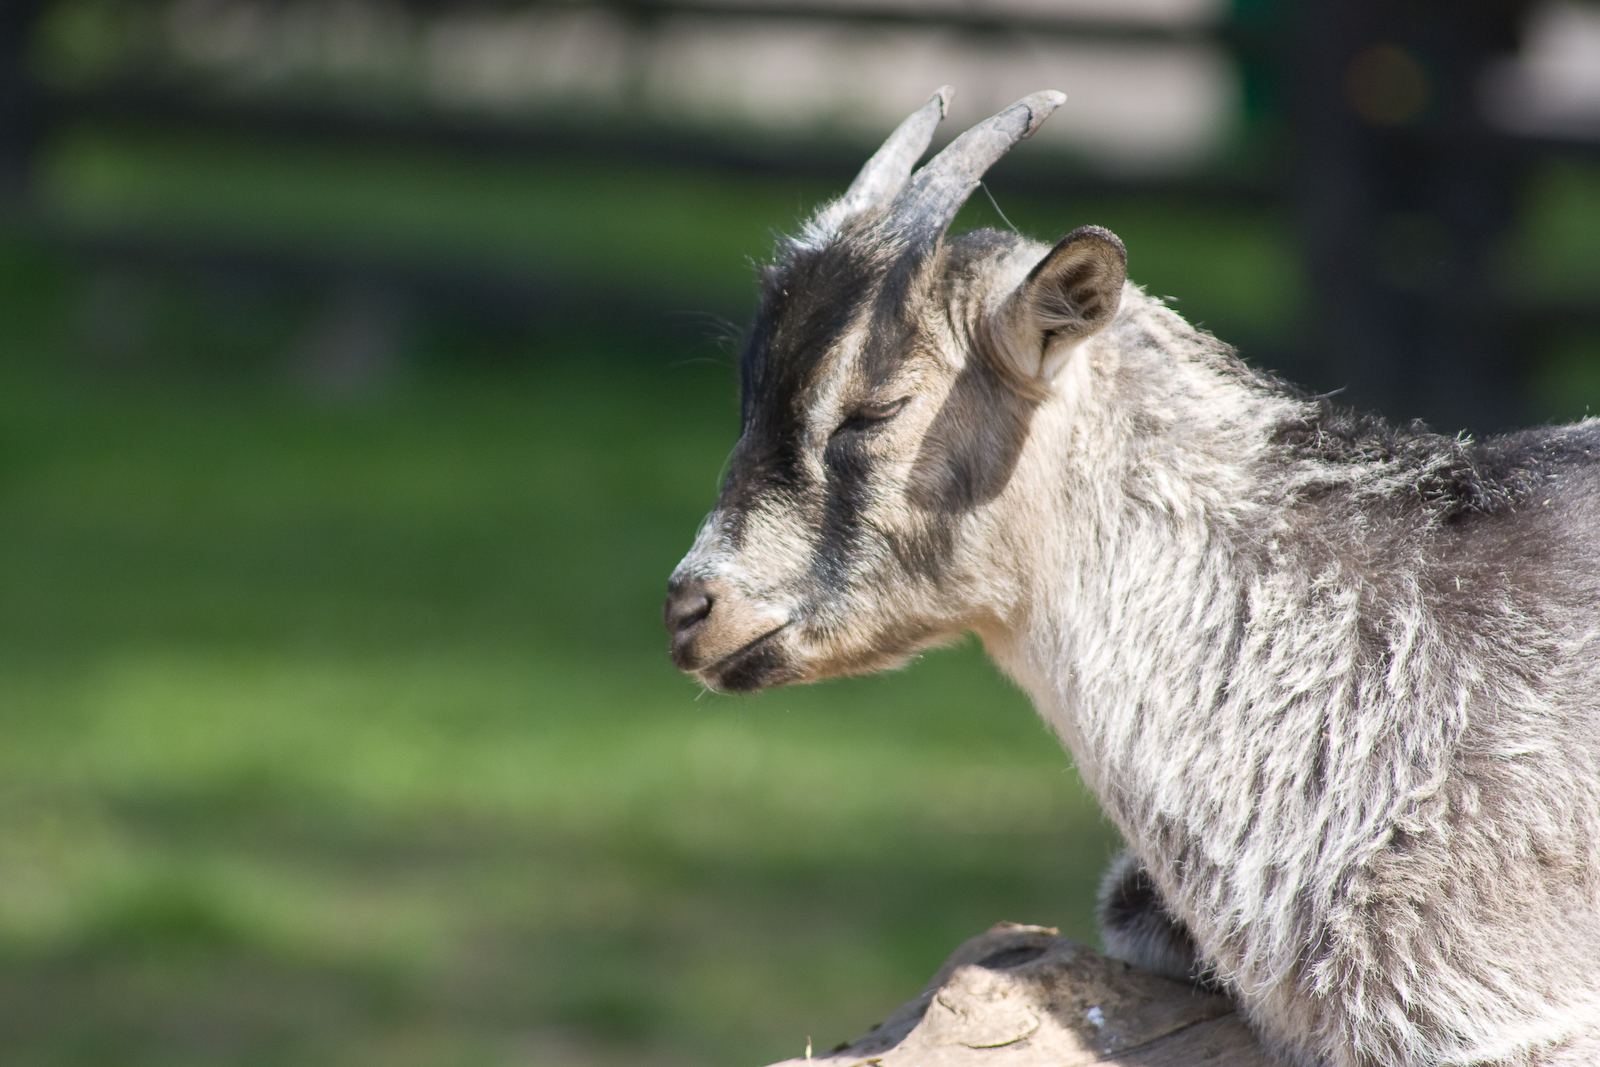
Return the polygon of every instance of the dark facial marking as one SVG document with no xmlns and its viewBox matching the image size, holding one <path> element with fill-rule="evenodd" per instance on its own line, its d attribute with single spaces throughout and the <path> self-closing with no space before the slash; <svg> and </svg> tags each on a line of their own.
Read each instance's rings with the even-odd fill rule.
<svg viewBox="0 0 1600 1067">
<path fill-rule="evenodd" d="M 908 253 L 895 260 L 883 274 L 872 308 L 867 341 L 860 355 L 859 370 L 871 388 L 876 388 L 891 378 L 903 363 L 916 332 L 917 301 L 915 297 L 917 279 L 922 272 L 926 256 Z"/>
<path fill-rule="evenodd" d="M 743 541 L 746 514 L 753 505 L 779 492 L 796 504 L 820 491 L 819 544 L 813 560 L 813 577 L 825 588 L 836 589 L 847 579 L 864 538 L 861 517 L 870 502 L 871 460 L 861 437 L 880 416 L 860 412 L 828 440 L 822 459 L 827 474 L 823 486 L 808 485 L 801 454 L 806 430 L 807 405 L 818 376 L 832 371 L 828 357 L 865 313 L 867 334 L 857 369 L 870 389 L 888 380 L 902 363 L 914 333 L 914 290 L 923 257 L 858 239 L 840 239 L 820 249 L 795 250 L 764 279 L 764 300 L 741 357 L 742 434 L 720 503 L 731 524 L 730 538 L 737 548 Z"/>
<path fill-rule="evenodd" d="M 989 362 L 975 354 L 966 363 L 926 433 L 912 472 L 910 501 L 921 510 L 946 515 L 965 513 L 995 498 L 1003 491 L 1019 461 L 1039 399 L 1022 395 Z"/>
<path fill-rule="evenodd" d="M 735 549 L 743 544 L 749 508 L 775 493 L 797 500 L 809 489 L 800 450 L 804 442 L 806 392 L 828 355 L 856 319 L 861 301 L 871 294 L 874 268 L 871 257 L 837 242 L 823 249 L 795 253 L 765 278 L 762 304 L 741 354 L 741 434 L 718 505 L 730 522 L 729 537 Z"/>
<path fill-rule="evenodd" d="M 779 682 L 789 673 L 790 667 L 787 657 L 776 645 L 762 644 L 740 657 L 718 680 L 718 686 L 721 690 L 736 692 L 752 692 Z"/>
<path fill-rule="evenodd" d="M 879 255 L 851 243 L 835 242 L 823 248 L 791 252 L 785 262 L 771 270 L 763 281 L 763 300 L 754 331 L 741 356 L 741 409 L 745 428 L 779 407 L 791 408 L 810 383 L 818 367 L 855 320 L 864 301 L 872 298 L 882 269 Z"/>
<path fill-rule="evenodd" d="M 925 435 L 912 471 L 909 498 L 913 505 L 934 515 L 948 516 L 967 512 L 997 497 L 1008 483 L 1022 452 L 1040 397 L 1023 395 L 980 342 L 981 326 L 952 320 L 950 324 L 970 354 Z M 990 230 L 978 230 L 951 241 L 943 272 L 946 286 L 953 291 L 973 284 L 986 263 L 1015 246 L 1018 238 Z"/>
<path fill-rule="evenodd" d="M 843 586 L 858 563 L 867 536 L 861 518 L 872 502 L 873 462 L 866 443 L 873 419 L 857 420 L 854 426 L 849 419 L 831 438 L 824 452 L 824 463 L 828 473 L 820 541 L 813 563 L 813 575 L 823 588 L 835 590 Z M 866 343 L 859 357 L 858 369 L 870 389 L 882 385 L 900 369 L 915 343 L 914 281 L 923 264 L 921 256 L 905 255 L 894 261 L 884 274 L 874 298 Z"/>
<path fill-rule="evenodd" d="M 813 575 L 824 588 L 837 590 L 845 585 L 859 551 L 863 532 L 860 518 L 871 503 L 872 493 L 870 485 L 872 462 L 860 433 L 836 434 L 824 451 L 827 480 L 820 541 L 813 559 Z"/>
</svg>

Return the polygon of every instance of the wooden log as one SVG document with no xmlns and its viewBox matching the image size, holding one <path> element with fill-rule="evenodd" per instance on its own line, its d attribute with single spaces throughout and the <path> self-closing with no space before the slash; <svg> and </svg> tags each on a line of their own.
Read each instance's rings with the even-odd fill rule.
<svg viewBox="0 0 1600 1067">
<path fill-rule="evenodd" d="M 1085 1064 L 1110 1064 L 1125 1067 L 1278 1067 L 1280 1061 L 1266 1055 L 1228 998 L 1149 974 L 1058 935 L 1054 929 L 1003 923 L 959 946 L 921 993 L 861 1039 L 837 1050 L 814 1055 L 809 1062 L 834 1067 L 1074 1067 Z M 772 1067 L 804 1067 L 808 1059 L 797 1058 Z"/>
</svg>

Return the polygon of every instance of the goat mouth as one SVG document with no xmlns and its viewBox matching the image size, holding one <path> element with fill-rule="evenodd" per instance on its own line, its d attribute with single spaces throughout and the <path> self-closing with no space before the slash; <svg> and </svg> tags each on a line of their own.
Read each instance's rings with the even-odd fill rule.
<svg viewBox="0 0 1600 1067">
<path fill-rule="evenodd" d="M 702 680 L 713 689 L 736 692 L 750 692 L 781 682 L 782 676 L 793 671 L 788 657 L 772 640 L 792 625 L 794 620 L 788 620 L 765 632 L 708 666 L 696 672 Z"/>
</svg>

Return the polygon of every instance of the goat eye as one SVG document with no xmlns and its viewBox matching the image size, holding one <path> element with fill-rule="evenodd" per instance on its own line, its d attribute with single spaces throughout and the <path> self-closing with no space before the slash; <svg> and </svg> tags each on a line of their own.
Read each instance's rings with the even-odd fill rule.
<svg viewBox="0 0 1600 1067">
<path fill-rule="evenodd" d="M 889 420 L 899 413 L 909 401 L 909 397 L 903 397 L 896 400 L 884 402 L 868 402 L 856 406 L 834 432 L 838 433 L 866 429 Z"/>
</svg>

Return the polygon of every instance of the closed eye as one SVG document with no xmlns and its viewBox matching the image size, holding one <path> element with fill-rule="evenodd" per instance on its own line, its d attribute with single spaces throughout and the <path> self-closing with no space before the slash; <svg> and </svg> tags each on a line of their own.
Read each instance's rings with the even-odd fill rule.
<svg viewBox="0 0 1600 1067">
<path fill-rule="evenodd" d="M 889 402 L 869 402 L 858 405 L 841 423 L 833 433 L 836 434 L 866 430 L 891 419 L 907 406 L 910 397 L 903 397 Z"/>
</svg>

